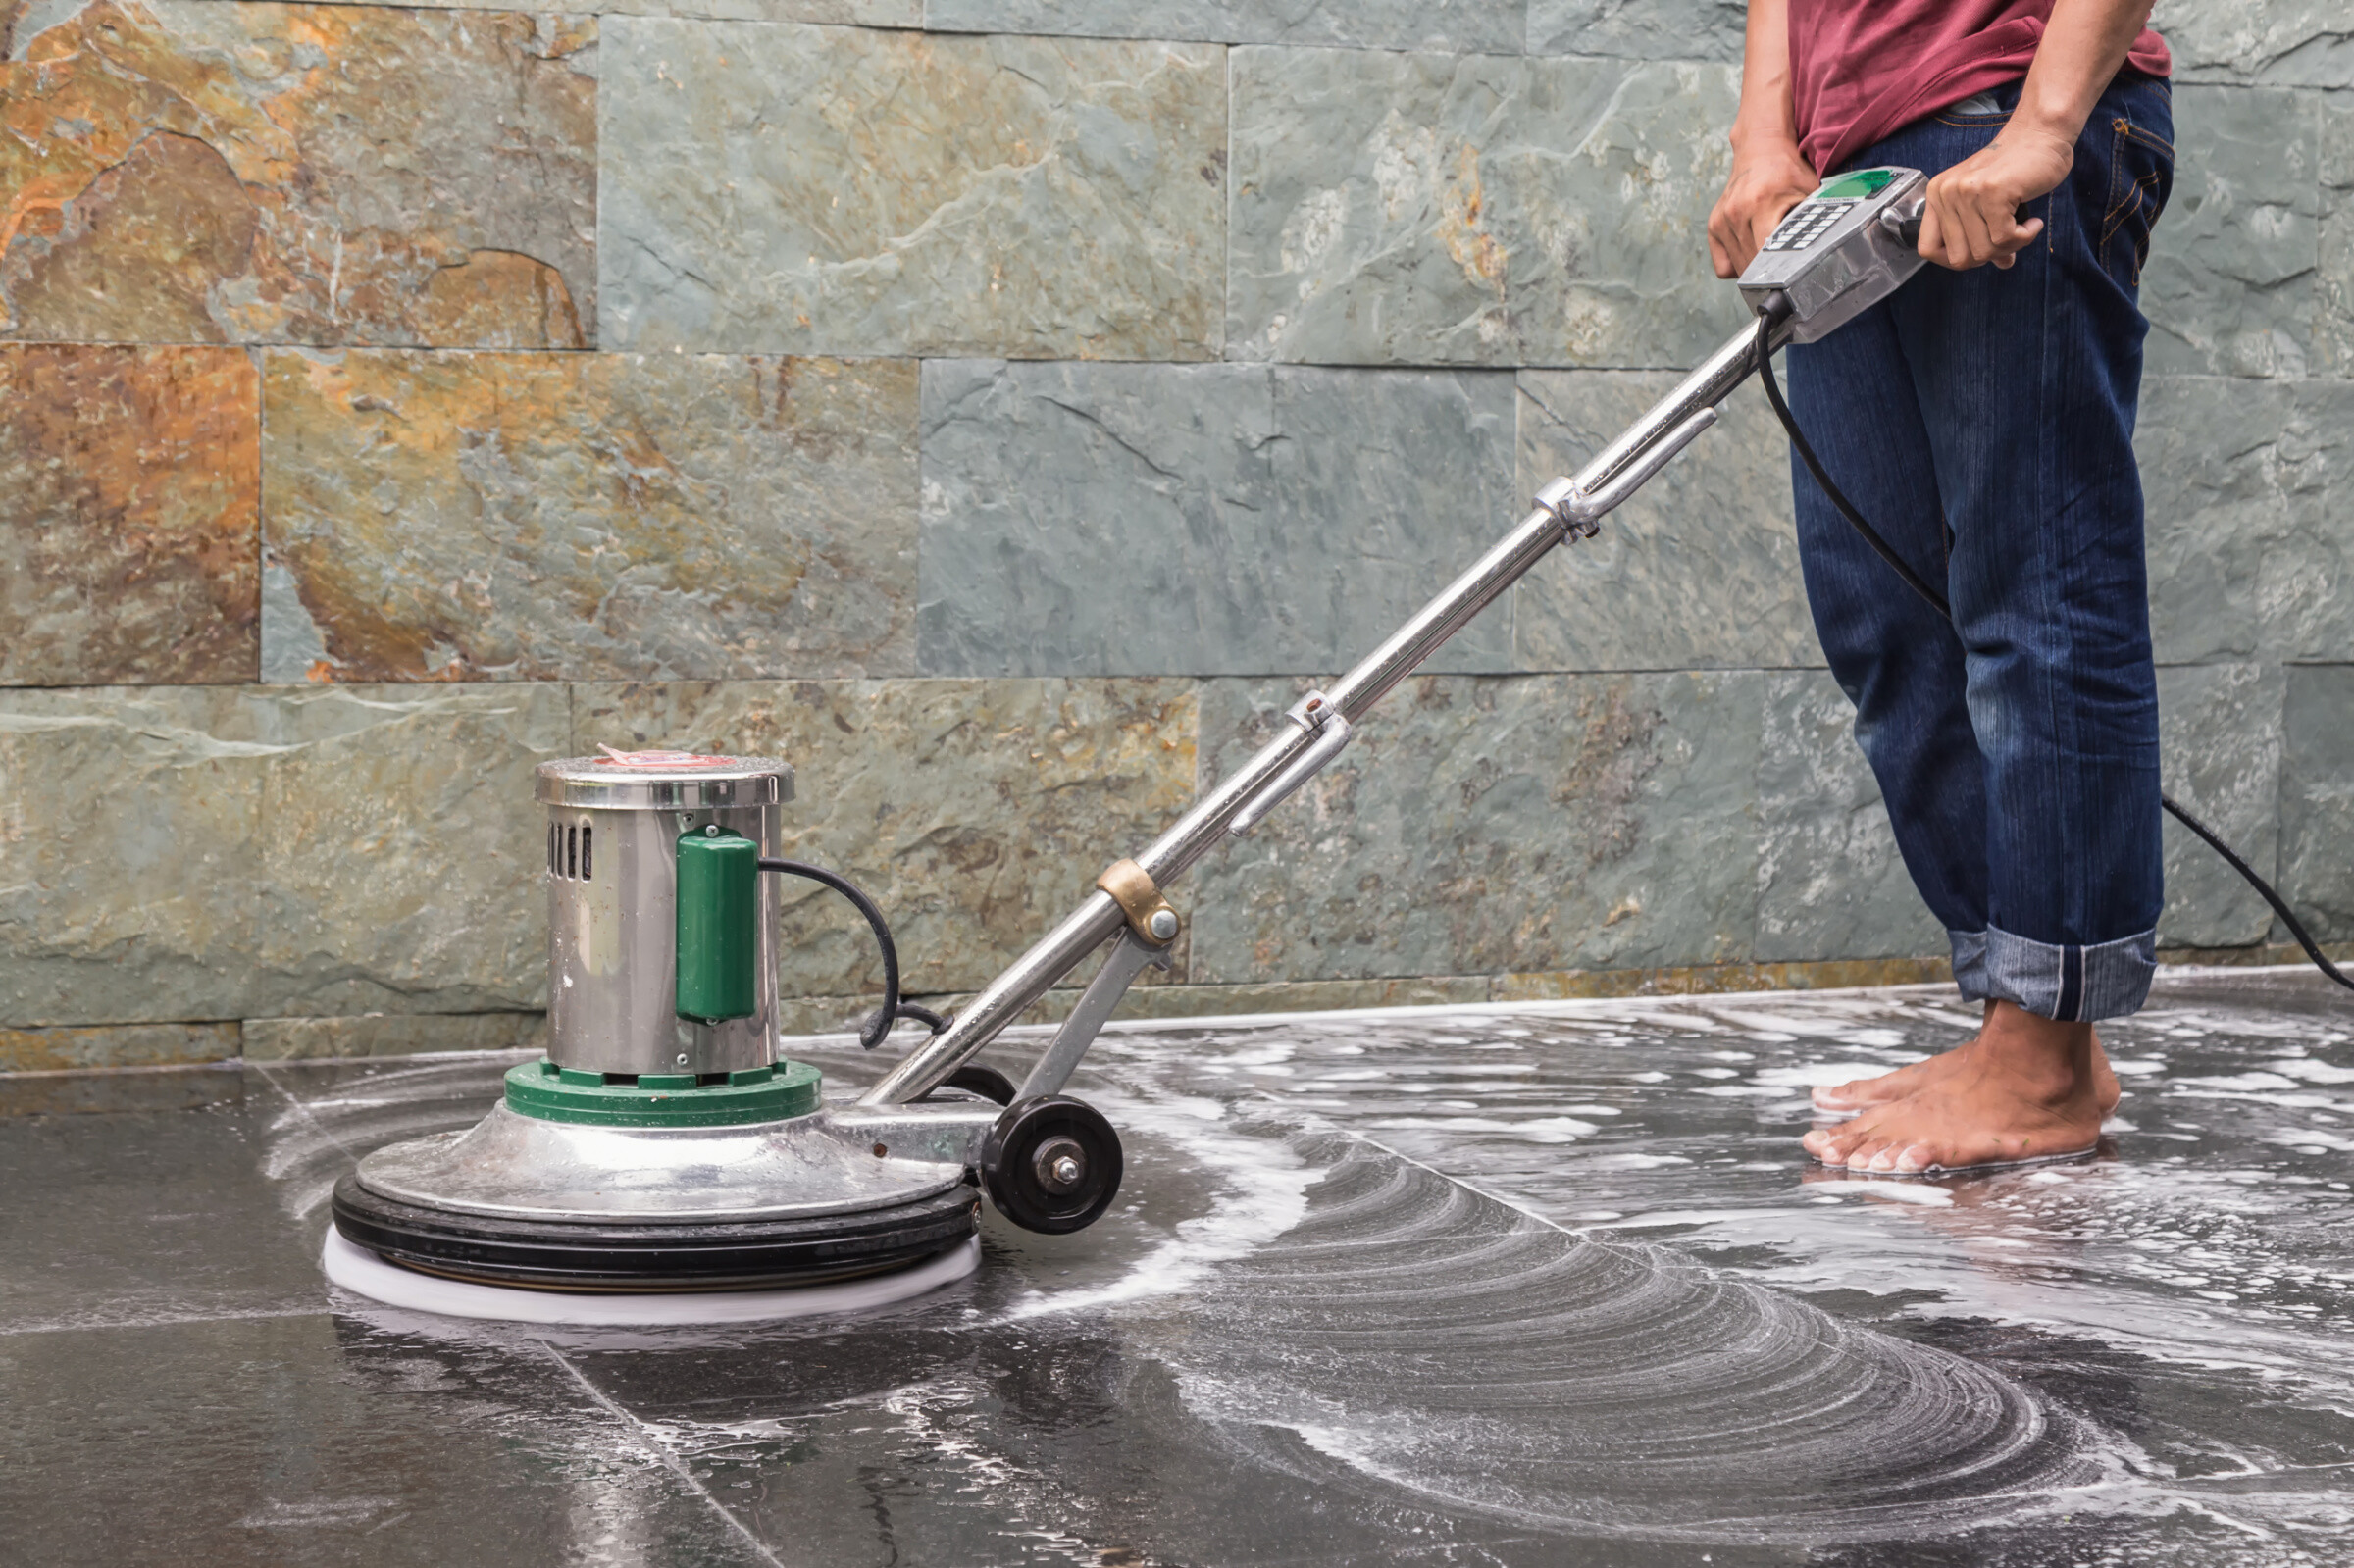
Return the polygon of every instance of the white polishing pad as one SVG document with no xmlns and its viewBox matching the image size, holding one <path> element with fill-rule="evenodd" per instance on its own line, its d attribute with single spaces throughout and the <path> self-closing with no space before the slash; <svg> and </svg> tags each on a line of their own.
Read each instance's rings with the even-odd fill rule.
<svg viewBox="0 0 2354 1568">
<path fill-rule="evenodd" d="M 862 1311 L 911 1298 L 970 1274 L 981 1260 L 979 1239 L 972 1239 L 917 1266 L 888 1274 L 794 1289 L 703 1292 L 571 1293 L 503 1288 L 440 1278 L 400 1268 L 348 1241 L 331 1223 L 326 1234 L 322 1264 L 330 1282 L 391 1306 L 454 1317 L 530 1323 L 597 1326 L 702 1325 L 745 1322 Z"/>
</svg>

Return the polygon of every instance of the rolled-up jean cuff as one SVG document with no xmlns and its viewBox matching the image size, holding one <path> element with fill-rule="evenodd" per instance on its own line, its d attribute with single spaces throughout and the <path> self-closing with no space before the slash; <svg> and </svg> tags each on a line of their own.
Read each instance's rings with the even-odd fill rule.
<svg viewBox="0 0 2354 1568">
<path fill-rule="evenodd" d="M 1953 978 L 1964 999 L 1970 1002 L 1983 1002 L 1994 994 L 1987 988 L 1986 968 L 1987 939 L 1985 931 L 1970 932 L 1948 930 L 1952 958 Z"/>
<path fill-rule="evenodd" d="M 2028 939 L 1990 926 L 1977 939 L 1982 942 L 1970 981 L 1964 981 L 1964 944 L 1969 934 L 1954 934 L 1957 981 L 1970 999 L 2007 999 L 2039 1016 L 2063 1022 L 2093 1022 L 2131 1014 L 2142 1007 L 2155 975 L 2155 930 L 2102 944 L 2054 944 Z"/>
</svg>

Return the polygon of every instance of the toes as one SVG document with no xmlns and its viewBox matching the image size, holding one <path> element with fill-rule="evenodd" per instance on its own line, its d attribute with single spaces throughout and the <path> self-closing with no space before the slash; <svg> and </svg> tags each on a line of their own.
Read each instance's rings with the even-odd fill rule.
<svg viewBox="0 0 2354 1568">
<path fill-rule="evenodd" d="M 1853 1140 L 1847 1129 L 1817 1130 L 1807 1135 L 1802 1139 L 1802 1147 L 1826 1166 L 1840 1166 L 1846 1163 L 1848 1149 Z"/>
<path fill-rule="evenodd" d="M 1802 1145 L 1826 1166 L 1859 1169 L 1864 1161 L 1885 1141 L 1880 1126 L 1885 1111 L 1866 1113 L 1838 1127 L 1815 1129 L 1802 1138 Z"/>
<path fill-rule="evenodd" d="M 1825 1139 L 1817 1154 L 1824 1164 L 1855 1169 L 1878 1142 L 1868 1125 L 1859 1124 L 1838 1130 L 1841 1136 Z"/>
</svg>

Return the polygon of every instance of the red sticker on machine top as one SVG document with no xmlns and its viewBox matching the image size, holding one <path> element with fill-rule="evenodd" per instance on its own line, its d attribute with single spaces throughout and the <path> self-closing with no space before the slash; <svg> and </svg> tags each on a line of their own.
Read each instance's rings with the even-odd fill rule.
<svg viewBox="0 0 2354 1568">
<path fill-rule="evenodd" d="M 621 767 L 658 769 L 728 766 L 734 759 L 674 750 L 651 750 L 624 751 L 600 744 L 599 749 L 610 764 Z"/>
</svg>

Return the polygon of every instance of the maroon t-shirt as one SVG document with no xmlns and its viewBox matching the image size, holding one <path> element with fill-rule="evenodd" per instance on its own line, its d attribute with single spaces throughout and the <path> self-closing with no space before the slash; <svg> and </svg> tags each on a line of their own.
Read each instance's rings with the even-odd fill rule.
<svg viewBox="0 0 2354 1568">
<path fill-rule="evenodd" d="M 1819 175 L 1827 176 L 1862 150 L 1921 116 L 2024 76 L 2043 34 L 2052 0 L 1789 0 L 1788 26 L 1796 114 L 1803 154 Z M 2145 27 L 2129 48 L 2127 67 L 2156 77 L 2171 75 L 2171 55 L 2162 37 Z"/>
</svg>

